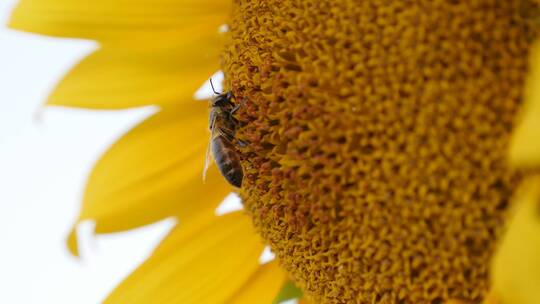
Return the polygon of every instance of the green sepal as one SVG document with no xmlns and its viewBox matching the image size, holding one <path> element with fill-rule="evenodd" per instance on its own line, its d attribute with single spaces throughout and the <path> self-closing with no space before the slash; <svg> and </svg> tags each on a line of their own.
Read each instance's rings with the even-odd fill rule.
<svg viewBox="0 0 540 304">
<path fill-rule="evenodd" d="M 303 294 L 302 290 L 295 286 L 295 285 L 292 281 L 288 281 L 286 282 L 285 282 L 280 291 L 275 299 L 274 298 L 273 304 L 278 304 L 288 300 L 294 299 L 301 298 Z"/>
</svg>

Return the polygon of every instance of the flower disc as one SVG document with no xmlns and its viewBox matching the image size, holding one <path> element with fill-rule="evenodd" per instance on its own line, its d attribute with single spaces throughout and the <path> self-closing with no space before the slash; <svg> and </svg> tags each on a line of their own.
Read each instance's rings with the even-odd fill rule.
<svg viewBox="0 0 540 304">
<path fill-rule="evenodd" d="M 236 98 L 242 105 L 236 116 L 242 124 L 237 136 L 250 144 L 240 150 L 245 174 L 241 195 L 255 225 L 294 280 L 316 303 L 442 303 L 450 299 L 479 304 L 489 289 L 488 274 L 489 262 L 504 224 L 511 194 L 521 178 L 504 162 L 509 139 L 521 101 L 529 47 L 536 36 L 534 20 L 538 7 L 526 1 L 471 0 L 369 1 L 270 0 L 266 1 L 236 1 L 230 26 L 230 38 L 223 58 L 225 74 Z"/>
</svg>

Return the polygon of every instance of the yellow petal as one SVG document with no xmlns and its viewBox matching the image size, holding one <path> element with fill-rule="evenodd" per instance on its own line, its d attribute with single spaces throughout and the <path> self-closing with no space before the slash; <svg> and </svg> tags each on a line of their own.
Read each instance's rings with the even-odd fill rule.
<svg viewBox="0 0 540 304">
<path fill-rule="evenodd" d="M 14 28 L 47 35 L 104 40 L 112 40 L 130 35 L 134 36 L 141 33 L 161 31 L 181 28 L 196 24 L 209 24 L 216 27 L 225 22 L 229 9 L 231 1 L 205 0 L 185 0 L 181 1 L 167 0 L 146 0 L 136 1 L 114 0 L 97 0 L 93 1 L 77 0 L 21 0 L 12 13 L 9 25 Z"/>
<path fill-rule="evenodd" d="M 203 209 L 216 206 L 231 189 L 213 166 L 210 171 L 205 184 L 202 180 L 202 171 L 204 166 L 205 152 L 208 143 L 207 120 L 207 104 L 203 102 L 191 102 L 177 108 L 159 112 L 130 131 L 114 144 L 102 157 L 95 166 L 89 178 L 80 215 L 80 220 L 92 219 L 96 221 L 96 233 L 102 233 L 119 231 L 141 226 L 174 215 L 181 219 Z"/>
<path fill-rule="evenodd" d="M 105 303 L 180 303 L 184 304 L 197 303 L 225 303 L 248 279 L 259 267 L 258 258 L 262 251 L 263 245 L 254 231 L 248 217 L 239 212 L 218 217 L 206 213 L 198 217 L 176 227 L 145 263 L 125 280 L 107 299 Z"/>
<path fill-rule="evenodd" d="M 502 239 L 493 261 L 492 270 L 495 291 L 501 303 L 514 304 L 521 304 L 540 303 L 540 294 L 539 290 L 540 284 L 540 178 L 533 178 L 527 182 L 516 197 L 515 204 L 515 213 L 509 224 L 508 229 Z"/>
<path fill-rule="evenodd" d="M 152 104 L 158 104 L 165 107 L 192 100 L 193 94 L 210 75 L 219 69 L 219 40 L 214 33 L 205 35 L 200 34 L 189 37 L 174 37 L 182 41 L 181 45 L 175 47 L 169 46 L 139 47 L 125 42 L 121 48 L 118 44 L 105 46 L 83 60 L 68 73 L 51 94 L 47 103 L 53 105 L 99 109 L 116 109 L 140 106 Z"/>
<path fill-rule="evenodd" d="M 278 263 L 274 261 L 261 266 L 249 279 L 231 299 L 227 303 L 239 304 L 266 303 L 271 304 L 275 299 L 287 277 L 285 272 L 279 267 Z"/>
<path fill-rule="evenodd" d="M 491 290 L 486 297 L 482 303 L 485 304 L 503 304 L 498 301 L 498 296 L 497 296 L 495 291 L 493 290 Z"/>
<path fill-rule="evenodd" d="M 510 147 L 510 159 L 513 164 L 520 167 L 538 167 L 540 164 L 540 77 L 540 43 L 536 43 L 530 53 L 530 69 L 527 81 L 525 96 L 525 102 L 522 115 L 520 122 L 514 132 Z"/>
<path fill-rule="evenodd" d="M 306 297 L 302 297 L 302 298 L 298 300 L 298 304 L 308 304 L 310 303 Z"/>
</svg>

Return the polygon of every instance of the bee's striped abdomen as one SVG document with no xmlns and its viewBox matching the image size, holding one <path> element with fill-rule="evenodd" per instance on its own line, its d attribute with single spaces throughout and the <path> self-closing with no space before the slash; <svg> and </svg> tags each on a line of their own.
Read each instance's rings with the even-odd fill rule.
<svg viewBox="0 0 540 304">
<path fill-rule="evenodd" d="M 213 156 L 218 167 L 221 173 L 226 179 L 231 184 L 236 187 L 240 187 L 242 183 L 243 175 L 242 167 L 234 145 L 223 136 L 215 136 L 212 140 L 212 150 Z"/>
</svg>

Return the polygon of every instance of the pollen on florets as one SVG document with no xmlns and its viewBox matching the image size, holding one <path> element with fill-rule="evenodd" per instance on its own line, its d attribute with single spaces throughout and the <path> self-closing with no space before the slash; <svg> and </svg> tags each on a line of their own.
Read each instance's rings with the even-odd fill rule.
<svg viewBox="0 0 540 304">
<path fill-rule="evenodd" d="M 223 59 L 225 75 L 237 99 L 247 101 L 237 115 L 243 126 L 236 135 L 250 144 L 241 151 L 245 176 L 241 195 L 255 225 L 295 281 L 315 303 L 441 303 L 451 299 L 478 304 L 489 290 L 488 267 L 497 240 L 501 234 L 511 195 L 521 177 L 506 165 L 505 152 L 521 101 L 529 47 L 536 36 L 535 13 L 539 11 L 533 2 L 519 0 L 499 1 L 492 0 L 358 1 L 349 0 L 329 1 L 236 1 L 230 26 L 230 37 Z"/>
</svg>

